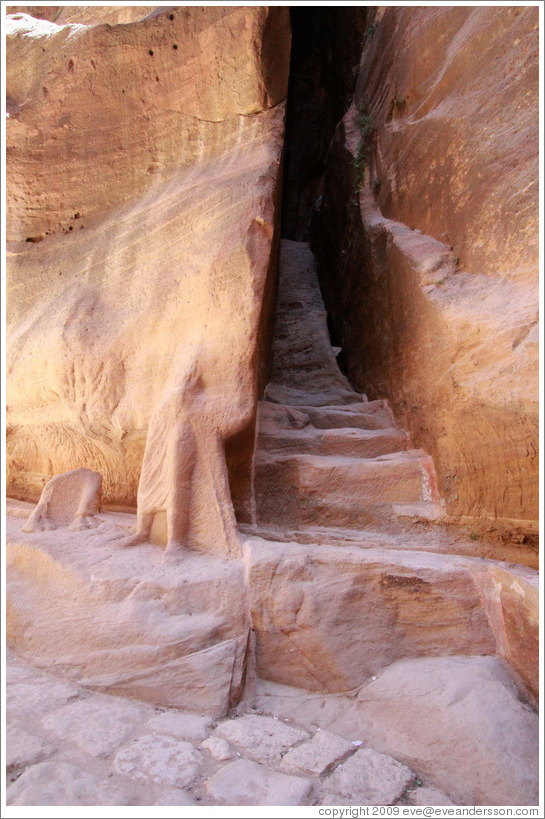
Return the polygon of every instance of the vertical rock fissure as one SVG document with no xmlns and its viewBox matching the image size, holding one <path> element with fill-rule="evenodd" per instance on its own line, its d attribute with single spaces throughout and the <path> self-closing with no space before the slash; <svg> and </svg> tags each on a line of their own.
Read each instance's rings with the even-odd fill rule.
<svg viewBox="0 0 545 819">
<path fill-rule="evenodd" d="M 368 12 L 368 8 L 337 7 L 333 8 L 307 7 L 292 7 L 291 12 L 292 38 L 291 59 L 286 126 L 286 140 L 282 226 L 282 238 L 306 242 L 313 209 L 322 192 L 325 158 L 336 127 L 349 105 L 353 94 Z"/>
</svg>

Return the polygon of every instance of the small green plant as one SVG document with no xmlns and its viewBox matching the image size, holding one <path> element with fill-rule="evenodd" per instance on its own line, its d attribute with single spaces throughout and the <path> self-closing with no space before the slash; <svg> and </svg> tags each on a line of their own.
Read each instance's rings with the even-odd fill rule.
<svg viewBox="0 0 545 819">
<path fill-rule="evenodd" d="M 478 534 L 474 532 L 471 532 L 470 535 L 470 539 L 473 541 L 477 541 L 480 539 Z"/>
<path fill-rule="evenodd" d="M 355 185 L 357 190 L 361 188 L 365 179 L 365 169 L 369 162 L 371 157 L 372 147 L 372 137 L 373 129 L 371 116 L 368 110 L 367 104 L 364 100 L 358 107 L 356 121 L 360 136 L 354 159 Z"/>
</svg>

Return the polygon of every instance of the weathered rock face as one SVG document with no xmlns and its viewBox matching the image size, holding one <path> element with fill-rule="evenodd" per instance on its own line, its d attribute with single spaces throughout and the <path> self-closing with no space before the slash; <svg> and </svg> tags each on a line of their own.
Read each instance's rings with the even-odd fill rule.
<svg viewBox="0 0 545 819">
<path fill-rule="evenodd" d="M 290 41 L 288 9 L 212 7 L 179 7 L 127 25 L 58 25 L 19 14 L 8 19 L 8 303 L 8 479 L 10 493 L 36 500 L 47 478 L 81 465 L 102 473 L 104 503 L 134 506 L 148 428 L 152 417 L 141 487 L 144 530 L 152 528 L 159 540 L 176 540 L 185 534 L 199 547 L 222 552 L 234 524 L 223 449 L 234 451 L 230 480 L 242 515 L 248 502 L 249 470 L 256 399 L 264 384 L 275 265 L 274 231 Z M 186 482 L 191 524 L 172 520 L 176 479 Z M 176 440 L 193 440 L 193 459 L 181 461 Z"/>
<path fill-rule="evenodd" d="M 538 261 L 538 213 L 535 208 L 538 185 L 536 166 L 538 147 L 538 8 L 438 8 L 426 9 L 392 8 L 385 11 L 365 48 L 356 91 L 357 101 L 366 99 L 377 133 L 375 174 L 380 180 L 379 204 L 384 214 L 442 240 L 446 234 L 464 271 L 533 277 Z"/>
<path fill-rule="evenodd" d="M 530 767 L 520 764 L 521 759 L 530 759 L 537 745 L 536 715 L 521 703 L 509 677 L 497 659 L 456 657 L 405 661 L 394 664 L 358 692 L 358 711 L 361 716 L 360 731 L 364 731 L 376 749 L 390 754 L 394 746 L 399 759 L 429 777 L 455 801 L 470 804 L 505 804 L 511 800 L 519 804 L 534 804 L 537 800 L 537 760 Z M 453 765 L 463 766 L 454 777 Z"/>
<path fill-rule="evenodd" d="M 28 532 L 54 529 L 58 526 L 66 526 L 73 531 L 98 526 L 97 514 L 100 508 L 102 478 L 98 473 L 83 468 L 55 476 L 45 485 L 38 504 L 23 527 L 23 531 Z"/>
<path fill-rule="evenodd" d="M 498 565 L 492 567 L 477 580 L 484 606 L 495 636 L 498 654 L 504 658 L 516 672 L 534 703 L 539 700 L 539 588 L 538 575 L 521 569 L 513 573 L 509 568 Z"/>
<path fill-rule="evenodd" d="M 115 529 L 125 534 L 133 516 L 104 512 L 100 526 L 86 531 L 53 530 L 24 533 L 21 519 L 8 518 L 7 570 L 9 577 L 7 612 L 7 638 L 8 646 L 39 667 L 53 668 L 68 679 L 101 691 L 120 694 L 162 706 L 182 708 L 216 716 L 224 715 L 241 696 L 247 659 L 249 624 L 245 608 L 244 571 L 240 561 L 229 562 L 188 552 L 173 565 L 165 565 L 160 550 L 148 543 L 125 550 L 118 548 Z"/>
<path fill-rule="evenodd" d="M 39 21 L 21 13 L 11 17 L 8 93 L 10 319 L 8 453 L 11 492 L 30 499 L 53 472 L 33 513 L 23 500 L 9 502 L 7 633 L 9 647 L 40 668 L 53 669 L 63 682 L 17 662 L 10 669 L 10 803 L 90 801 L 118 804 L 366 804 L 524 804 L 536 801 L 538 658 L 537 573 L 491 559 L 485 545 L 446 525 L 431 451 L 452 511 L 515 517 L 532 526 L 534 477 L 519 454 L 520 440 L 532 440 L 532 340 L 526 320 L 536 305 L 527 268 L 505 270 L 490 244 L 464 260 L 481 268 L 462 273 L 441 219 L 462 243 L 468 230 L 465 200 L 453 220 L 441 187 L 436 219 L 420 200 L 420 142 L 437 126 L 437 140 L 429 154 L 440 177 L 437 153 L 444 147 L 454 194 L 466 182 L 459 152 L 474 139 L 470 128 L 445 147 L 458 99 L 472 80 L 477 101 L 485 85 L 472 36 L 487 17 L 469 9 L 380 9 L 368 29 L 356 104 L 345 116 L 332 145 L 318 221 L 323 282 L 352 382 L 340 371 L 308 243 L 282 242 L 274 340 L 271 330 L 275 285 L 278 183 L 282 150 L 289 29 L 287 8 L 161 7 L 139 20 L 138 9 L 48 7 Z M 305 159 L 302 144 L 312 132 L 312 109 L 293 120 L 304 125 L 291 153 L 290 187 L 304 163 L 294 194 L 287 193 L 285 229 L 298 238 L 306 234 L 311 204 L 322 187 L 320 156 L 351 89 L 350 61 L 369 12 L 314 9 L 309 18 L 321 22 L 321 49 L 337 43 L 321 64 L 311 36 L 302 63 L 323 104 Z M 289 683 L 287 707 L 263 714 L 263 678 L 278 689 Z M 477 248 L 488 219 L 485 178 L 475 194 L 480 222 L 470 235 Z M 138 505 L 138 516 L 98 508 L 102 482 L 106 504 Z M 398 71 L 417 88 L 396 97 Z M 531 164 L 522 155 L 514 184 L 522 185 Z M 529 421 L 512 427 L 526 401 Z M 491 124 L 474 109 L 481 136 Z M 304 34 L 305 8 L 292 17 Z M 335 66 L 332 79 L 317 76 L 326 65 Z M 299 75 L 295 105 L 305 106 Z M 499 386 L 509 397 L 505 404 L 492 394 Z M 429 795 L 415 789 L 421 775 Z"/>
<path fill-rule="evenodd" d="M 174 12 L 158 14 L 129 25 L 107 26 L 58 25 L 19 14 L 7 18 L 8 38 L 7 46 L 8 152 L 8 242 L 79 227 L 73 223 L 77 211 L 84 223 L 153 187 L 156 193 L 170 172 L 192 165 L 197 160 L 209 160 L 255 140 L 255 122 L 238 119 L 261 113 L 283 101 L 286 91 L 289 38 L 288 15 L 282 11 L 182 7 Z M 236 140 L 246 121 L 250 131 Z"/>
<path fill-rule="evenodd" d="M 475 521 L 504 521 L 530 532 L 536 530 L 538 513 L 538 409 L 537 52 L 537 8 L 393 8 L 382 9 L 367 30 L 353 107 L 343 119 L 328 155 L 324 191 L 312 242 L 319 259 L 325 301 L 332 318 L 337 343 L 343 345 L 350 379 L 372 398 L 388 398 L 400 423 L 408 428 L 415 444 L 432 453 L 449 513 Z"/>
<path fill-rule="evenodd" d="M 375 549 L 319 547 L 312 550 L 298 544 L 273 543 L 253 537 L 244 544 L 252 619 L 256 634 L 256 664 L 259 677 L 320 692 L 349 691 L 397 659 L 448 654 L 503 654 L 525 680 L 533 699 L 537 700 L 537 653 L 531 642 L 525 654 L 513 632 L 517 622 L 519 635 L 532 636 L 537 616 L 537 579 L 534 572 L 521 568 L 503 573 L 504 596 L 494 593 L 498 563 L 457 556 Z M 510 587 L 513 600 L 507 599 Z M 522 669 L 526 656 L 527 668 Z"/>
</svg>

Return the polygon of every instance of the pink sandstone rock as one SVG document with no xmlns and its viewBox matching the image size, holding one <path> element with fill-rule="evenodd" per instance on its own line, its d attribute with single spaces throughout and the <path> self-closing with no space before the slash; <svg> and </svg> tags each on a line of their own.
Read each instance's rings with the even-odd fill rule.
<svg viewBox="0 0 545 819">
<path fill-rule="evenodd" d="M 434 459 L 448 514 L 473 526 L 477 535 L 490 526 L 536 536 L 538 516 L 538 82 L 538 14 L 536 8 L 447 7 L 433 8 L 387 7 L 370 13 L 353 103 L 339 127 L 329 150 L 322 197 L 313 234 L 326 306 L 347 359 L 347 372 L 353 384 L 373 398 L 388 398 L 397 420 Z M 524 561 L 536 566 L 535 556 L 521 543 Z M 364 157 L 364 181 L 355 177 Z"/>
<path fill-rule="evenodd" d="M 43 490 L 38 504 L 23 527 L 23 532 L 32 532 L 42 530 L 54 529 L 58 526 L 64 526 L 73 531 L 88 528 L 94 528 L 100 524 L 97 517 L 100 507 L 102 484 L 102 478 L 99 474 L 88 469 L 81 468 L 54 477 L 47 483 Z"/>
<path fill-rule="evenodd" d="M 81 464 L 102 474 L 104 504 L 139 507 L 136 541 L 151 540 L 178 552 L 182 546 L 233 557 L 239 555 L 232 498 L 240 515 L 248 514 L 256 399 L 264 387 L 273 307 L 278 188 L 290 46 L 289 14 L 286 8 L 175 7 L 122 25 L 59 24 L 22 14 L 7 15 L 8 176 L 9 318 L 8 480 L 10 493 L 25 499 L 37 498 L 45 479 Z"/>
</svg>

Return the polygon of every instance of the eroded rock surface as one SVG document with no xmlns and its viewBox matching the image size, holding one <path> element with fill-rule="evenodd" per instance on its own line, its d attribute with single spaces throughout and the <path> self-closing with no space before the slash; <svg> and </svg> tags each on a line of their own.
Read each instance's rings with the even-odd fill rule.
<svg viewBox="0 0 545 819">
<path fill-rule="evenodd" d="M 59 525 L 68 527 L 71 531 L 77 531 L 81 529 L 98 527 L 100 521 L 96 519 L 100 508 L 102 481 L 100 474 L 87 469 L 79 469 L 53 477 L 47 484 L 43 490 L 36 508 L 29 517 L 23 528 L 25 532 L 54 529 Z"/>
<path fill-rule="evenodd" d="M 345 758 L 354 753 L 354 744 L 328 731 L 318 730 L 312 739 L 289 750 L 284 756 L 282 762 L 282 767 L 288 770 L 300 771 L 320 776 L 329 770 L 333 770 Z"/>
<path fill-rule="evenodd" d="M 374 748 L 391 754 L 395 747 L 395 756 L 429 779 L 432 771 L 434 783 L 456 801 L 466 800 L 468 804 L 505 804 L 512 799 L 517 804 L 534 804 L 538 799 L 537 783 L 538 775 L 537 759 L 527 764 L 521 764 L 521 760 L 531 760 L 538 741 L 536 714 L 520 701 L 513 683 L 496 658 L 429 658 L 395 663 L 362 688 L 358 694 L 358 708 L 362 721 L 360 727 Z M 456 781 L 453 785 L 456 765 Z"/>
<path fill-rule="evenodd" d="M 247 658 L 249 625 L 245 609 L 244 572 L 242 564 L 186 552 L 173 564 L 163 562 L 161 550 L 149 543 L 122 550 L 118 545 L 120 536 L 125 536 L 135 516 L 105 512 L 99 528 L 75 532 L 64 529 L 24 533 L 21 518 L 8 518 L 8 571 L 7 644 L 43 668 L 57 667 L 62 675 L 99 690 L 131 696 L 158 705 L 175 707 L 214 716 L 224 715 L 241 695 Z M 59 718 L 86 721 L 92 733 L 94 719 L 83 704 L 63 712 Z M 59 690 L 60 705 L 70 699 L 72 688 L 65 682 Z M 28 714 L 42 710 L 41 701 L 28 700 Z M 191 737 L 204 730 L 203 724 L 184 727 Z M 82 731 L 81 742 L 95 742 Z M 17 684 L 23 689 L 28 684 L 23 680 Z M 114 721 L 109 729 L 117 736 Z M 50 693 L 50 707 L 56 703 Z"/>
<path fill-rule="evenodd" d="M 58 25 L 71 24 L 83 24 L 88 25 L 130 23 L 140 20 L 153 13 L 157 14 L 157 6 L 98 6 L 93 7 L 85 6 L 23 6 L 9 5 L 6 10 L 8 14 L 23 13 L 39 19 L 47 20 Z"/>
<path fill-rule="evenodd" d="M 264 386 L 274 280 L 276 207 L 290 43 L 288 8 L 174 7 L 123 25 L 58 24 L 19 13 L 7 17 L 8 170 L 8 453 L 9 492 L 26 499 L 37 498 L 48 478 L 79 465 L 102 474 L 104 503 L 135 507 L 139 490 L 138 538 L 237 557 L 231 490 L 241 515 L 249 505 L 249 478 L 256 399 Z"/>
<path fill-rule="evenodd" d="M 367 27 L 354 102 L 339 126 L 328 154 L 323 192 L 313 234 L 326 306 L 331 316 L 336 341 L 345 351 L 349 378 L 372 398 L 388 398 L 398 422 L 410 430 L 414 443 L 432 454 L 449 514 L 469 520 L 477 533 L 490 525 L 520 534 L 522 554 L 525 536 L 538 531 L 538 406 L 537 51 L 538 17 L 536 8 L 393 8 L 378 9 Z"/>
<path fill-rule="evenodd" d="M 53 6 L 39 21 L 22 14 L 10 17 L 8 96 L 10 323 L 8 458 L 11 492 L 36 498 L 49 474 L 83 463 L 103 474 L 106 503 L 138 506 L 138 516 L 108 512 L 96 520 L 97 495 L 75 493 L 56 507 L 50 482 L 33 517 L 24 503 L 12 504 L 8 528 L 8 641 L 21 655 L 65 680 L 9 659 L 9 804 L 301 805 L 308 804 L 536 804 L 537 725 L 538 653 L 537 577 L 533 571 L 492 561 L 483 544 L 444 534 L 441 489 L 452 511 L 516 520 L 527 531 L 535 523 L 534 414 L 535 299 L 529 246 L 517 269 L 504 270 L 505 257 L 479 233 L 490 221 L 481 185 L 475 191 L 481 223 L 470 233 L 461 188 L 460 141 L 449 140 L 449 168 L 433 167 L 440 179 L 448 170 L 461 205 L 450 229 L 473 236 L 473 254 L 436 227 L 451 216 L 443 200 L 436 215 L 409 206 L 422 181 L 403 174 L 422 148 L 405 133 L 425 134 L 454 110 L 469 78 L 483 89 L 482 60 L 473 48 L 477 25 L 501 18 L 466 10 L 380 10 L 367 32 L 363 63 L 370 78 L 336 132 L 320 211 L 322 263 L 333 256 L 344 278 L 339 289 L 322 273 L 334 321 L 341 319 L 347 350 L 332 347 L 312 254 L 306 243 L 283 241 L 272 376 L 256 416 L 255 405 L 265 385 L 274 293 L 276 207 L 289 45 L 287 8 L 161 8 L 142 19 L 107 10 L 81 15 Z M 379 48 L 381 43 L 404 45 L 409 29 L 426 60 L 405 97 L 397 95 L 396 76 L 411 55 Z M 525 146 L 514 182 L 530 182 L 518 198 L 520 220 L 511 233 L 532 235 L 532 147 Z M 532 18 L 527 9 L 516 18 L 520 81 L 531 87 Z M 364 186 L 357 168 L 365 123 L 364 97 L 376 131 Z M 441 33 L 439 52 L 448 68 L 431 85 L 438 55 L 424 49 L 434 25 Z M 358 394 L 335 362 L 345 354 L 353 382 L 377 399 Z M 505 50 L 504 24 L 488 51 L 501 56 Z M 483 268 L 459 273 L 462 258 Z M 420 446 L 396 423 L 390 403 Z M 367 280 L 349 277 L 364 261 Z M 238 535 L 232 498 L 247 535 Z M 505 392 L 502 401 L 490 404 L 492 388 Z M 517 683 L 496 655 L 503 657 L 519 676 Z M 460 57 L 471 64 L 466 73 L 455 69 Z M 487 190 L 496 205 L 502 190 Z"/>
<path fill-rule="evenodd" d="M 258 762 L 265 763 L 279 764 L 284 754 L 294 746 L 309 737 L 308 733 L 285 724 L 277 718 L 265 717 L 249 714 L 236 719 L 227 721 L 218 726 L 214 735 L 227 740 L 241 750 L 245 755 Z"/>
<path fill-rule="evenodd" d="M 445 242 L 445 231 L 463 270 L 513 277 L 533 275 L 537 262 L 537 214 L 534 205 L 537 189 L 536 165 L 538 144 L 537 78 L 538 13 L 536 8 L 441 7 L 415 9 L 394 7 L 377 11 L 372 32 L 368 32 L 356 92 L 357 101 L 366 98 L 376 131 L 375 177 L 380 179 L 379 203 L 385 215 Z"/>
<path fill-rule="evenodd" d="M 539 717 L 520 697 L 506 666 L 495 657 L 439 657 L 397 661 L 372 678 L 357 691 L 355 698 L 306 692 L 274 683 L 259 681 L 255 703 L 263 710 L 281 713 L 304 724 L 328 730 L 391 757 L 409 767 L 425 786 L 437 789 L 457 804 L 469 805 L 538 804 L 539 767 L 537 758 Z M 409 791 L 406 798 L 413 800 L 414 792 Z M 333 797 L 329 804 L 339 804 Z"/>
<path fill-rule="evenodd" d="M 510 567 L 496 564 L 477 581 L 480 587 L 484 606 L 495 635 L 498 653 L 511 665 L 526 687 L 531 700 L 536 704 L 539 699 L 539 629 L 540 625 L 539 606 L 539 578 L 537 574 L 520 568 L 514 570 Z"/>
<path fill-rule="evenodd" d="M 330 791 L 328 798 L 330 803 L 335 801 L 330 794 L 338 794 L 356 804 L 383 805 L 388 805 L 398 800 L 403 794 L 414 777 L 413 772 L 400 763 L 384 754 L 379 754 L 369 748 L 359 750 L 345 762 L 341 763 L 328 780 L 327 786 Z"/>
<path fill-rule="evenodd" d="M 9 804 L 14 805 L 98 805 L 128 805 L 135 804 L 131 791 L 112 778 L 99 777 L 67 761 L 42 762 L 27 769 L 9 789 Z"/>
<path fill-rule="evenodd" d="M 49 713 L 43 720 L 43 726 L 52 741 L 61 739 L 67 735 L 72 735 L 78 748 L 90 755 L 100 757 L 109 755 L 125 740 L 131 732 L 132 723 L 149 718 L 153 712 L 152 707 L 135 702 L 98 695 L 89 699 L 79 699 Z"/>
<path fill-rule="evenodd" d="M 409 796 L 410 803 L 418 806 L 451 806 L 455 804 L 440 791 L 434 788 L 420 788 L 414 791 Z"/>
<path fill-rule="evenodd" d="M 117 772 L 131 778 L 143 781 L 150 780 L 160 785 L 166 784 L 181 788 L 188 785 L 197 775 L 199 768 L 199 755 L 192 745 L 185 741 L 162 735 L 157 736 L 150 734 L 141 737 L 129 745 L 122 747 L 118 752 L 114 760 L 114 767 Z"/>
<path fill-rule="evenodd" d="M 241 759 L 228 764 L 207 781 L 206 787 L 209 794 L 217 804 L 224 805 L 234 804 L 241 805 L 300 805 L 309 804 L 312 796 L 312 782 L 305 778 L 287 775 L 280 772 L 275 772 L 256 762 Z"/>
<path fill-rule="evenodd" d="M 269 679 L 318 691 L 346 691 L 354 688 L 381 668 L 401 657 L 451 652 L 494 653 L 495 641 L 468 565 L 451 558 L 419 553 L 407 554 L 366 549 L 318 547 L 311 554 L 305 546 L 274 543 L 252 538 L 245 545 L 253 623 L 256 631 L 256 658 L 258 674 Z"/>
</svg>

